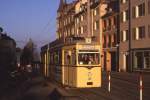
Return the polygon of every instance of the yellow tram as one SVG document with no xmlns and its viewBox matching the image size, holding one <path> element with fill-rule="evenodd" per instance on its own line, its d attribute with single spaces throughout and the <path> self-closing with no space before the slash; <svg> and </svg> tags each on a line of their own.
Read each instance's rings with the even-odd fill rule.
<svg viewBox="0 0 150 100">
<path fill-rule="evenodd" d="M 76 43 L 78 44 L 64 46 L 62 49 L 62 56 L 63 54 L 62 61 L 62 83 L 71 87 L 100 87 L 101 85 L 101 75 L 100 58 L 100 50 L 99 45 L 93 44 L 80 44 Z"/>
<path fill-rule="evenodd" d="M 47 73 L 49 74 L 48 76 L 65 86 L 81 88 L 96 87 L 101 87 L 101 72 L 100 53 L 100 45 L 96 43 L 73 43 L 69 44 L 58 46 L 48 48 L 49 52 L 48 50 L 49 53 L 45 52 L 46 53 L 44 58 L 50 58 L 42 60 L 45 61 L 47 64 L 44 67 L 49 70 L 48 71 Z M 47 63 L 48 61 L 50 63 Z M 48 56 L 50 57 L 47 57 Z"/>
</svg>

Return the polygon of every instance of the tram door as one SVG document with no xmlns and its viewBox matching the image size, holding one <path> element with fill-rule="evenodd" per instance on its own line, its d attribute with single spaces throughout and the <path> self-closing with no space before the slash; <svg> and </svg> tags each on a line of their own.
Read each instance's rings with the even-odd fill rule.
<svg viewBox="0 0 150 100">
<path fill-rule="evenodd" d="M 68 85 L 68 67 L 67 64 L 68 66 L 67 62 L 68 64 L 67 59 L 67 51 L 65 51 L 64 54 L 64 84 L 67 85 Z"/>
<path fill-rule="evenodd" d="M 65 51 L 64 58 L 65 65 L 64 68 L 64 75 L 65 85 L 69 85 L 71 76 L 70 73 L 71 75 L 70 69 L 71 71 L 71 65 L 70 67 L 71 63 L 71 53 L 67 51 Z"/>
</svg>

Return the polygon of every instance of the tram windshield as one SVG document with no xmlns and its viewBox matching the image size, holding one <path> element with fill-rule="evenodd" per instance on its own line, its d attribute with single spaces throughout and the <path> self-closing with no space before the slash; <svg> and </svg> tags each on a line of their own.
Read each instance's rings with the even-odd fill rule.
<svg viewBox="0 0 150 100">
<path fill-rule="evenodd" d="M 100 62 L 99 57 L 99 53 L 79 53 L 78 56 L 78 63 L 81 65 L 96 65 L 100 63 L 99 60 Z"/>
</svg>

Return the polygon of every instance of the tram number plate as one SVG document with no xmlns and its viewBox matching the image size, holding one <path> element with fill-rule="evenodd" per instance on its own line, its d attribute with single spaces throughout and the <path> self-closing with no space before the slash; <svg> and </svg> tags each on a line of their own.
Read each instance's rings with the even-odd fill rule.
<svg viewBox="0 0 150 100">
<path fill-rule="evenodd" d="M 93 82 L 87 82 L 87 85 L 93 85 Z"/>
</svg>

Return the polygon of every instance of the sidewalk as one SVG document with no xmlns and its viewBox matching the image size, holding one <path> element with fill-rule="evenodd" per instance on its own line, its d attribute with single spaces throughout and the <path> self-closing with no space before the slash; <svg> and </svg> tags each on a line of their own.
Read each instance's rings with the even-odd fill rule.
<svg viewBox="0 0 150 100">
<path fill-rule="evenodd" d="M 117 97 L 121 99 L 122 98 L 124 100 L 139 100 L 140 96 L 140 75 L 139 73 L 135 73 L 119 72 L 111 72 L 111 91 L 110 95 L 113 96 Z M 146 73 L 144 73 L 142 74 L 143 80 L 142 79 L 143 83 L 143 100 L 150 100 L 150 94 L 149 96 L 150 90 L 150 74 Z M 104 89 L 108 90 L 108 73 L 104 72 L 103 73 L 103 87 L 101 88 L 106 88 Z"/>
</svg>

